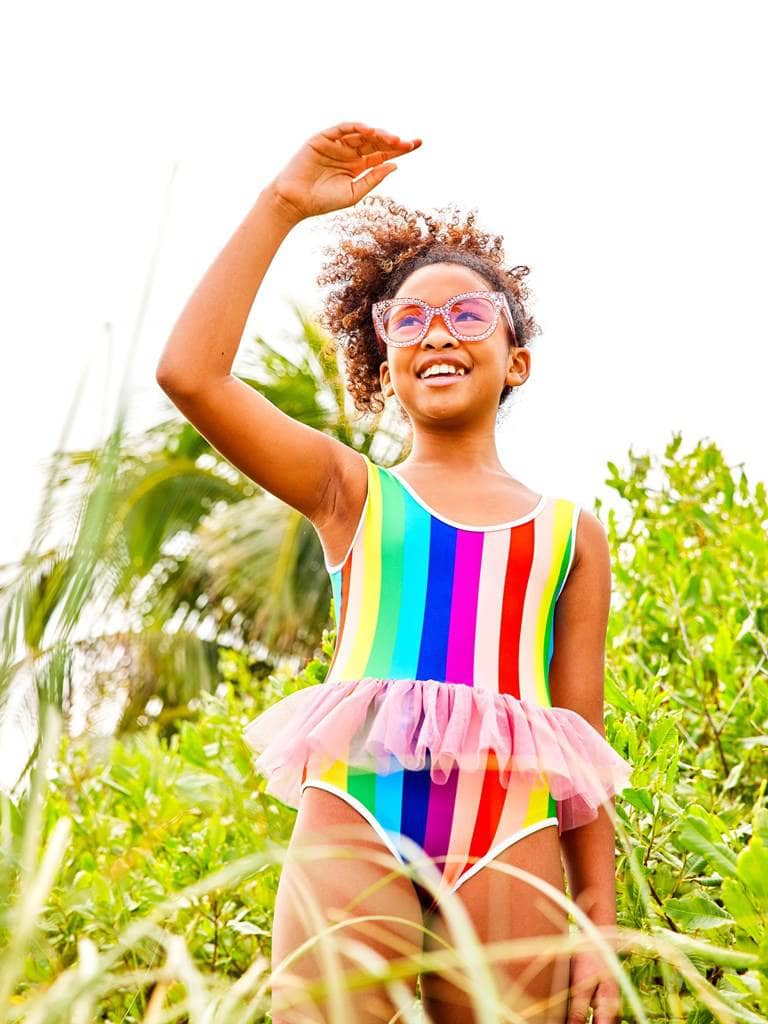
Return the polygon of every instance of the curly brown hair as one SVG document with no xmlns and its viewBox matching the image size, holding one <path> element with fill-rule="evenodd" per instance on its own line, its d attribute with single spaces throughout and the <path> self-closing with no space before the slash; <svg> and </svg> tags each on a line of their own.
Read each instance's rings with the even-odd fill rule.
<svg viewBox="0 0 768 1024">
<path fill-rule="evenodd" d="M 331 219 L 331 224 L 342 236 L 339 246 L 326 244 L 321 251 L 328 256 L 317 278 L 317 284 L 335 286 L 325 298 L 318 320 L 331 336 L 330 353 L 342 344 L 348 390 L 358 411 L 378 413 L 385 407 L 380 385 L 379 368 L 386 357 L 381 350 L 371 317 L 372 303 L 394 296 L 404 280 L 418 267 L 439 262 L 461 263 L 482 276 L 493 290 L 503 291 L 509 302 L 519 346 L 527 346 L 540 328 L 525 307 L 529 292 L 523 279 L 530 271 L 526 265 L 504 268 L 503 237 L 484 232 L 477 227 L 475 208 L 464 214 L 452 202 L 431 214 L 410 209 L 383 195 L 368 195 L 354 206 Z M 515 389 L 506 384 L 500 395 L 499 408 L 505 405 Z"/>
</svg>

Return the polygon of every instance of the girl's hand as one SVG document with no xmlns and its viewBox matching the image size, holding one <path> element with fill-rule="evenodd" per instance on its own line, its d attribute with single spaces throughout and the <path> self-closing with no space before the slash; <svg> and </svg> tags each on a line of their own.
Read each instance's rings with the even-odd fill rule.
<svg viewBox="0 0 768 1024">
<path fill-rule="evenodd" d="M 354 205 L 398 166 L 393 162 L 384 162 L 420 147 L 421 139 L 401 140 L 399 136 L 356 122 L 343 122 L 311 136 L 270 184 L 275 198 L 291 217 L 299 220 Z M 374 168 L 359 181 L 352 180 L 369 168 Z"/>
<path fill-rule="evenodd" d="M 571 957 L 570 968 L 570 998 L 568 1010 L 567 1024 L 583 1024 L 587 1021 L 590 1005 L 594 1008 L 591 1024 L 616 1024 L 621 1007 L 620 991 L 618 983 L 600 955 L 590 952 L 582 952 Z"/>
</svg>

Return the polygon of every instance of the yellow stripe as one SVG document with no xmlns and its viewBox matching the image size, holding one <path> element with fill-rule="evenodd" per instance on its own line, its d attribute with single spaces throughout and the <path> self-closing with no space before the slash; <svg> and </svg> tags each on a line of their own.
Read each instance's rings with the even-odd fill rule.
<svg viewBox="0 0 768 1024">
<path fill-rule="evenodd" d="M 319 775 L 320 780 L 334 785 L 343 790 L 347 789 L 347 779 L 348 771 L 347 764 L 342 760 L 335 760 L 330 766 L 322 771 Z"/>
<path fill-rule="evenodd" d="M 551 543 L 549 559 L 549 572 L 542 592 L 537 617 L 534 644 L 534 670 L 537 701 L 541 706 L 549 705 L 544 667 L 544 649 L 547 621 L 553 601 L 561 564 L 572 522 L 572 513 L 573 503 L 566 499 L 556 498 L 551 529 Z"/>
<path fill-rule="evenodd" d="M 540 821 L 549 816 L 548 810 L 549 806 L 548 800 L 549 792 L 546 783 L 538 783 L 532 787 L 525 818 L 521 826 L 523 828 L 529 825 Z"/>
<path fill-rule="evenodd" d="M 364 678 L 375 634 L 379 608 L 381 585 L 381 570 L 382 497 L 380 477 L 377 468 L 366 458 L 368 470 L 369 501 L 364 525 L 363 554 L 365 570 L 363 582 L 363 591 L 360 597 L 359 621 L 354 644 L 344 668 L 344 675 L 348 678 Z"/>
</svg>

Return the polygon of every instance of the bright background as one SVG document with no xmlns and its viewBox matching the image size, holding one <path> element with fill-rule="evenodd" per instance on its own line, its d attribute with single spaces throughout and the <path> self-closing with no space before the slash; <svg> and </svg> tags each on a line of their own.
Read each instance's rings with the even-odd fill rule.
<svg viewBox="0 0 768 1024">
<path fill-rule="evenodd" d="M 84 390 L 66 445 L 93 446 L 104 437 L 125 372 L 135 430 L 172 410 L 153 378 L 160 352 L 185 300 L 264 186 L 311 133 L 340 121 L 357 119 L 424 142 L 378 189 L 409 205 L 431 208 L 450 201 L 478 209 L 481 226 L 504 235 L 509 262 L 530 265 L 533 308 L 545 332 L 534 343 L 531 378 L 499 435 L 499 453 L 510 472 L 531 486 L 587 503 L 604 496 L 605 460 L 624 461 L 627 450 L 659 452 L 677 429 L 688 443 L 709 436 L 754 479 L 768 477 L 765 429 L 766 158 L 763 142 L 768 79 L 759 3 L 533 3 L 415 4 L 389 1 L 385 4 L 111 3 L 25 4 L 6 11 L 0 47 L 0 83 L 5 102 L 0 198 L 3 343 L 0 412 L 6 455 L 0 562 L 20 557 L 29 539 L 47 456 L 57 444 L 83 374 Z M 318 217 L 293 231 L 272 264 L 253 307 L 235 369 L 256 332 L 280 343 L 298 330 L 288 301 L 317 306 L 321 243 L 331 236 Z M 143 322 L 137 316 L 152 266 L 155 272 Z"/>
</svg>

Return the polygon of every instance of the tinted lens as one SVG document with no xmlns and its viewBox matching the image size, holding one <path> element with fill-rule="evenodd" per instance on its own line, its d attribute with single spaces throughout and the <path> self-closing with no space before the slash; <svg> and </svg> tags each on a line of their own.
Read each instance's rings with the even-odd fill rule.
<svg viewBox="0 0 768 1024">
<path fill-rule="evenodd" d="M 396 342 L 405 343 L 415 340 L 423 329 L 425 321 L 425 311 L 417 304 L 397 304 L 390 307 L 384 314 L 383 319 L 384 327 L 387 337 Z"/>
<path fill-rule="evenodd" d="M 493 323 L 495 316 L 495 307 L 492 300 L 483 298 L 466 298 L 458 301 L 451 306 L 450 315 L 455 330 L 461 335 L 467 337 L 475 337 L 487 332 Z"/>
<path fill-rule="evenodd" d="M 469 339 L 485 334 L 493 324 L 496 313 L 492 299 L 478 298 L 465 298 L 457 301 L 450 307 L 449 315 L 455 330 L 461 336 Z M 386 335 L 392 342 L 405 344 L 415 341 L 423 330 L 425 321 L 425 312 L 420 305 L 403 303 L 391 306 L 384 314 L 383 321 Z"/>
</svg>

